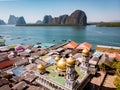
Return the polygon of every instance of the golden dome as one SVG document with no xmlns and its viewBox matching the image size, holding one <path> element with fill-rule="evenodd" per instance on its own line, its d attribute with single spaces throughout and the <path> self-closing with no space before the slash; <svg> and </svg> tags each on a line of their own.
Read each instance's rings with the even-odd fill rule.
<svg viewBox="0 0 120 90">
<path fill-rule="evenodd" d="M 60 59 L 60 57 L 58 56 L 57 57 L 56 55 L 55 60 L 57 63 Z"/>
<path fill-rule="evenodd" d="M 89 54 L 89 50 L 87 49 L 83 49 L 82 54 L 83 55 L 85 56 Z"/>
<path fill-rule="evenodd" d="M 66 70 L 66 59 L 65 58 L 61 58 L 58 62 L 57 65 L 57 69 L 60 70 Z"/>
<path fill-rule="evenodd" d="M 37 69 L 40 71 L 44 71 L 45 69 L 44 65 L 40 64 L 37 66 Z"/>
<path fill-rule="evenodd" d="M 66 62 L 67 66 L 70 66 L 75 64 L 75 59 L 73 57 L 69 57 Z"/>
</svg>

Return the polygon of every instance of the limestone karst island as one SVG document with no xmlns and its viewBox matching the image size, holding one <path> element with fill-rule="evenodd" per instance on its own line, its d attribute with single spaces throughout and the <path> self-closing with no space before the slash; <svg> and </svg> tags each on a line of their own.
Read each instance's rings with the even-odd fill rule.
<svg viewBox="0 0 120 90">
<path fill-rule="evenodd" d="M 66 14 L 62 15 L 58 17 L 53 17 L 50 15 L 45 15 L 43 21 L 39 22 L 36 22 L 36 24 L 27 24 L 23 21 L 25 20 L 21 20 L 21 23 L 17 23 L 18 20 L 16 16 L 16 19 L 14 16 L 10 16 L 11 22 L 12 23 L 13 21 L 15 25 L 16 24 L 18 26 L 37 26 L 41 25 L 39 26 L 47 25 L 45 26 L 51 25 L 55 26 L 56 24 L 56 26 L 61 25 L 62 26 L 63 24 L 63 26 L 67 25 L 65 26 L 70 25 L 84 25 L 82 26 L 87 25 L 87 17 L 85 13 L 83 11 L 79 10 L 75 10 L 70 16 Z M 15 18 L 12 18 L 13 17 Z"/>
</svg>

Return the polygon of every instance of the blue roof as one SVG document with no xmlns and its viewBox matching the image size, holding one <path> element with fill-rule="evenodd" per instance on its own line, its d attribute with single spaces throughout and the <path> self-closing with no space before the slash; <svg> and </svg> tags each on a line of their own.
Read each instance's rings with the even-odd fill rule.
<svg viewBox="0 0 120 90">
<path fill-rule="evenodd" d="M 99 58 L 102 54 L 101 52 L 96 52 L 92 55 L 95 57 Z"/>
<path fill-rule="evenodd" d="M 20 67 L 17 67 L 14 69 L 12 71 L 15 76 L 19 76 L 24 70 L 22 66 L 18 66 Z"/>
<path fill-rule="evenodd" d="M 55 63 L 54 62 L 54 59 L 52 58 L 51 58 L 47 61 L 51 64 Z"/>
</svg>

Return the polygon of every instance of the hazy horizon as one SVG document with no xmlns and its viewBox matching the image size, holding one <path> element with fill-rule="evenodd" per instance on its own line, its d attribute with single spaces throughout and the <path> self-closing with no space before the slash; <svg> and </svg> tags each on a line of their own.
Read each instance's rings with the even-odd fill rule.
<svg viewBox="0 0 120 90">
<path fill-rule="evenodd" d="M 23 15 L 27 23 L 33 23 L 37 21 L 38 20 L 43 20 L 44 16 L 47 15 L 51 15 L 53 17 L 57 17 L 61 15 L 66 14 L 70 15 L 73 11 L 78 10 L 78 9 L 84 11 L 86 13 L 87 17 L 87 22 L 98 22 L 105 21 L 103 22 L 116 21 L 120 21 L 120 0 L 70 0 L 72 1 L 64 0 L 0 0 L 0 9 L 1 13 L 0 15 L 0 19 L 3 20 L 7 23 L 8 21 L 9 15 L 14 15 L 18 17 Z"/>
</svg>

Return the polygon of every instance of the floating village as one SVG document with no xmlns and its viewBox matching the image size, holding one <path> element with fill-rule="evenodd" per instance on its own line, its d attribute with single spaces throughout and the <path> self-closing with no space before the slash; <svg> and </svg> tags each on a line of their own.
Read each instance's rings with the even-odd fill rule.
<svg viewBox="0 0 120 90">
<path fill-rule="evenodd" d="M 1 38 L 0 43 L 0 90 L 99 90 L 97 89 L 106 90 L 115 90 L 116 87 L 114 85 L 112 81 L 113 75 L 108 75 L 108 73 L 113 73 L 111 72 L 107 72 L 99 67 L 102 63 L 107 64 L 111 63 L 114 58 L 116 62 L 120 62 L 120 47 L 116 47 L 108 46 L 97 45 L 95 50 L 92 50 L 92 44 L 85 42 L 79 44 L 73 41 L 67 41 L 63 43 L 58 43 L 54 45 L 42 43 L 38 43 L 33 46 L 27 45 L 16 44 L 5 46 L 3 46 L 5 41 Z"/>
</svg>

